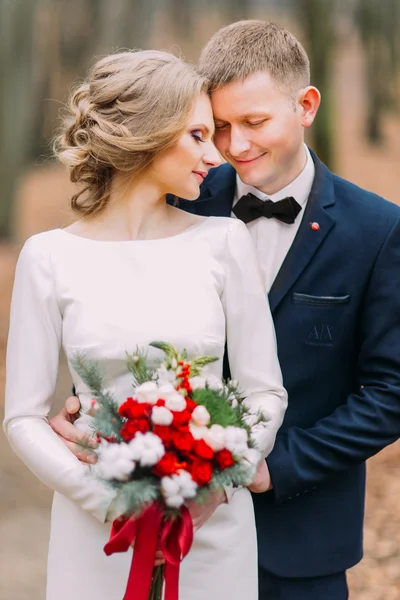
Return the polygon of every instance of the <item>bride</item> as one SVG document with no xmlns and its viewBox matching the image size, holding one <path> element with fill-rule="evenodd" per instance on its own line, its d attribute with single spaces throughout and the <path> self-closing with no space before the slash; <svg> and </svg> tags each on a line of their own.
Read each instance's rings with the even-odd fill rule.
<svg viewBox="0 0 400 600">
<path fill-rule="evenodd" d="M 70 168 L 71 180 L 81 185 L 71 202 L 80 219 L 65 229 L 57 229 L 33 236 L 24 245 L 17 265 L 12 301 L 7 355 L 5 431 L 13 448 L 34 474 L 55 491 L 52 513 L 46 600 L 117 600 L 123 596 L 131 558 L 128 553 L 106 557 L 102 549 L 110 533 L 109 511 L 113 493 L 99 483 L 88 484 L 87 468 L 62 444 L 47 422 L 52 405 L 61 345 L 68 358 L 81 349 L 107 369 L 113 394 L 122 399 L 130 394 L 130 379 L 125 367 L 125 351 L 146 346 L 155 339 L 162 339 L 193 355 L 212 354 L 221 359 L 209 367 L 215 376 L 222 377 L 222 358 L 226 341 L 232 377 L 238 381 L 252 412 L 262 409 L 268 421 L 253 427 L 253 434 L 265 457 L 271 450 L 287 404 L 278 362 L 272 321 L 249 234 L 243 222 L 223 217 L 200 218 L 166 204 L 166 193 L 193 200 L 198 197 L 200 184 L 220 159 L 212 141 L 214 126 L 206 82 L 193 68 L 171 54 L 154 51 L 116 53 L 98 62 L 70 100 L 70 111 L 56 144 L 57 157 Z M 217 491 L 207 505 L 191 507 L 195 528 L 194 545 L 181 567 L 180 600 L 257 600 L 257 551 L 252 501 L 248 489 Z M 90 399 L 87 388 L 70 365 L 71 375 L 83 409 L 76 426 L 88 431 Z M 150 348 L 149 357 L 158 360 L 160 352 Z M 257 476 L 262 479 L 263 461 Z"/>
</svg>

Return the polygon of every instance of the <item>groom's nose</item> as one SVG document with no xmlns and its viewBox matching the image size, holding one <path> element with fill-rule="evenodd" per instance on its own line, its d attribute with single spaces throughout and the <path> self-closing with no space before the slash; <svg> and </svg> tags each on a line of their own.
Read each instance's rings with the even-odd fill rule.
<svg viewBox="0 0 400 600">
<path fill-rule="evenodd" d="M 231 127 L 229 145 L 229 152 L 232 157 L 238 157 L 249 150 L 251 146 L 251 142 L 247 139 L 245 131 L 240 128 Z"/>
</svg>

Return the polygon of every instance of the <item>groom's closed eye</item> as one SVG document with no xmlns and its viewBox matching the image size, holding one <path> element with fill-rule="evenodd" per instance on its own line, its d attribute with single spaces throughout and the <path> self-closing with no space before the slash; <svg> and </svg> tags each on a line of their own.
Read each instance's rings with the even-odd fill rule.
<svg viewBox="0 0 400 600">
<path fill-rule="evenodd" d="M 225 122 L 215 122 L 215 131 L 219 131 L 225 129 L 229 126 L 229 123 Z"/>
</svg>

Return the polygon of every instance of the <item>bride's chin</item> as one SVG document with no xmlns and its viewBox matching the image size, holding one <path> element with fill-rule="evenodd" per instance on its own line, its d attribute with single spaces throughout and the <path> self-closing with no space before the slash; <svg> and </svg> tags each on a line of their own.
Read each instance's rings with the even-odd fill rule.
<svg viewBox="0 0 400 600">
<path fill-rule="evenodd" d="M 193 192 L 186 191 L 182 191 L 178 194 L 175 194 L 176 196 L 185 200 L 192 201 L 196 200 L 199 198 L 200 194 L 200 189 L 196 189 L 198 190 L 193 190 Z"/>
</svg>

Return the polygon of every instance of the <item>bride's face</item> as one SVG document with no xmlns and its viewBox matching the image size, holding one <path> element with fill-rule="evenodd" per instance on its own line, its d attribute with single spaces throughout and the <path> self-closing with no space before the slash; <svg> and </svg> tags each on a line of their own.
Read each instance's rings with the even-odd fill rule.
<svg viewBox="0 0 400 600">
<path fill-rule="evenodd" d="M 214 133 L 214 124 L 210 100 L 205 92 L 201 94 L 193 105 L 192 112 L 185 130 L 175 145 L 155 158 L 151 168 L 151 177 L 157 181 L 163 193 L 169 193 L 188 200 L 195 200 L 200 195 L 200 186 L 207 175 L 210 168 L 218 166 L 221 162 L 221 158 L 212 140 Z"/>
</svg>

